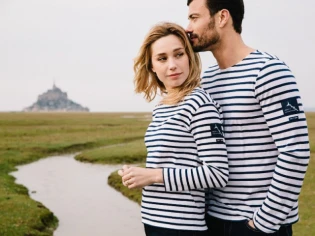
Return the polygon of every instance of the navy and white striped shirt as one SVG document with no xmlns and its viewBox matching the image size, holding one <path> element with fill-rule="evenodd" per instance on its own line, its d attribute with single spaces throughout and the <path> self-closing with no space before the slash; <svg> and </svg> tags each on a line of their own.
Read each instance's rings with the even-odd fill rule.
<svg viewBox="0 0 315 236">
<path fill-rule="evenodd" d="M 220 118 L 220 114 L 209 95 L 202 88 L 195 88 L 193 92 L 177 105 L 157 105 L 153 112 L 153 119 L 147 130 L 145 137 L 145 143 L 148 150 L 146 168 L 163 168 L 163 172 L 164 184 L 154 184 L 143 188 L 141 213 L 143 223 L 158 227 L 185 230 L 203 231 L 207 229 L 205 221 L 205 188 L 222 187 L 226 185 L 228 178 L 228 162 L 225 141 L 222 132 L 222 121 Z"/>
<path fill-rule="evenodd" d="M 281 225 L 295 223 L 298 219 L 298 198 L 309 160 L 310 152 L 307 126 L 300 95 L 295 79 L 287 65 L 274 56 L 257 50 L 235 65 L 222 71 L 217 65 L 211 67 L 206 71 L 202 80 L 202 86 L 221 107 L 223 111 L 224 129 L 229 161 L 229 181 L 225 188 L 212 190 L 210 196 L 210 205 L 207 213 L 217 218 L 234 221 L 249 219 L 253 219 L 256 228 L 267 233 L 275 232 Z"/>
</svg>

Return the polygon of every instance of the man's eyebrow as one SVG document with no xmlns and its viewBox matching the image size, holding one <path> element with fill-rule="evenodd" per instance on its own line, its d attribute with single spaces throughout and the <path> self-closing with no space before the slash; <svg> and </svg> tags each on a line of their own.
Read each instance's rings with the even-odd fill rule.
<svg viewBox="0 0 315 236">
<path fill-rule="evenodd" d="M 200 15 L 196 13 L 193 13 L 188 16 L 188 20 L 194 17 L 196 17 Z"/>
</svg>

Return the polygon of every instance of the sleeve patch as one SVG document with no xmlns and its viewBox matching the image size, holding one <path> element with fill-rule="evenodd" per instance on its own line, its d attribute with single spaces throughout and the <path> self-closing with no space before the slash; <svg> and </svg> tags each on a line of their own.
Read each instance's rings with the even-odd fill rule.
<svg viewBox="0 0 315 236">
<path fill-rule="evenodd" d="M 219 143 L 224 143 L 223 139 L 216 139 L 216 142 Z"/>
<path fill-rule="evenodd" d="M 298 103 L 296 98 L 291 98 L 281 101 L 282 109 L 285 116 L 296 114 L 298 114 L 300 112 Z"/>
<path fill-rule="evenodd" d="M 210 126 L 212 137 L 223 137 L 222 126 L 221 124 L 211 124 Z"/>
<path fill-rule="evenodd" d="M 299 117 L 297 116 L 292 116 L 294 117 L 289 117 L 289 121 L 294 121 L 299 120 Z"/>
</svg>

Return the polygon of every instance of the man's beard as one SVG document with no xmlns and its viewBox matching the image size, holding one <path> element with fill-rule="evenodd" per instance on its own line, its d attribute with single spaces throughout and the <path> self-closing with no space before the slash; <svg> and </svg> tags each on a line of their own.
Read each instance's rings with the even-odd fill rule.
<svg viewBox="0 0 315 236">
<path fill-rule="evenodd" d="M 200 36 L 196 34 L 191 34 L 190 37 L 193 38 L 197 38 L 198 40 L 198 42 L 194 45 L 191 41 L 193 49 L 195 52 L 199 52 L 211 50 L 211 47 L 217 43 L 219 41 L 220 37 L 218 33 L 215 28 L 215 21 L 213 17 L 213 20 L 210 21 L 208 25 L 208 27 L 205 32 Z M 212 31 L 212 34 L 209 38 L 206 34 L 208 33 L 206 31 Z"/>
</svg>

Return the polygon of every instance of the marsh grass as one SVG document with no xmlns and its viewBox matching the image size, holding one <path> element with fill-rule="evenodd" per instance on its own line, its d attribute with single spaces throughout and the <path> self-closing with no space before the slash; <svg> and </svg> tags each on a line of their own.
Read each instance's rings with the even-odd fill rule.
<svg viewBox="0 0 315 236">
<path fill-rule="evenodd" d="M 15 166 L 32 162 L 46 156 L 79 151 L 103 146 L 112 145 L 143 139 L 144 134 L 149 121 L 144 121 L 147 116 L 145 113 L 127 114 L 119 113 L 0 113 L 0 226 L 0 235 L 8 236 L 19 235 L 52 235 L 58 223 L 58 221 L 51 211 L 40 203 L 30 199 L 27 188 L 13 182 L 16 180 L 9 173 L 16 170 Z M 124 116 L 129 116 L 129 118 L 124 118 Z"/>
<path fill-rule="evenodd" d="M 143 138 L 138 140 L 120 144 L 94 149 L 87 151 L 82 152 L 75 157 L 78 160 L 86 162 L 98 163 L 111 164 L 125 164 L 145 162 L 146 156 L 146 149 L 144 143 Z"/>
</svg>

